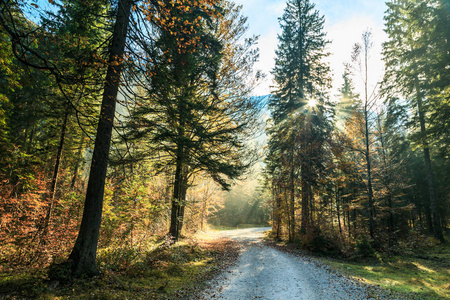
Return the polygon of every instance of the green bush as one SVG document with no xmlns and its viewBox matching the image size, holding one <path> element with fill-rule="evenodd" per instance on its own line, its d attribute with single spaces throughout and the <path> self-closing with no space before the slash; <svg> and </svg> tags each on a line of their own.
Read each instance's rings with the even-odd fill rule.
<svg viewBox="0 0 450 300">
<path fill-rule="evenodd" d="M 105 266 L 105 267 L 114 271 L 120 271 L 127 270 L 137 259 L 139 255 L 138 250 L 130 246 L 123 246 L 121 247 L 110 247 L 106 249 L 100 249 L 98 256 L 98 260 L 99 264 Z"/>
<path fill-rule="evenodd" d="M 356 240 L 356 252 L 355 254 L 360 257 L 366 258 L 370 258 L 375 256 L 375 251 L 371 244 L 371 242 L 367 236 L 365 235 L 361 235 L 363 236 L 359 236 Z"/>
</svg>

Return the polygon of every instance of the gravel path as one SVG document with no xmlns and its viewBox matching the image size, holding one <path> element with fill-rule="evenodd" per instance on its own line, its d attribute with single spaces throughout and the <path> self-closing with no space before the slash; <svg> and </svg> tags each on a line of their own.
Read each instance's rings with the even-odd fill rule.
<svg viewBox="0 0 450 300">
<path fill-rule="evenodd" d="M 278 250 L 263 243 L 261 238 L 264 232 L 271 228 L 253 228 L 222 232 L 223 236 L 236 240 L 244 247 L 237 264 L 228 269 L 210 284 L 211 288 L 203 293 L 201 299 L 227 299 L 231 300 L 264 299 L 278 299 L 282 300 L 299 299 L 316 300 L 361 299 L 394 299 L 379 296 L 372 298 L 373 291 L 369 291 L 366 287 L 333 272 L 312 258 L 293 255 Z"/>
</svg>

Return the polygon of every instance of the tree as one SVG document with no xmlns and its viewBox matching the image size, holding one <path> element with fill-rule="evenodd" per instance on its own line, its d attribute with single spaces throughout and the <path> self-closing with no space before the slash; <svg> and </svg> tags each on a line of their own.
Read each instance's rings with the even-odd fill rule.
<svg viewBox="0 0 450 300">
<path fill-rule="evenodd" d="M 96 101 L 100 94 L 99 87 L 103 78 L 104 63 L 100 62 L 101 58 L 98 53 L 102 47 L 102 36 L 106 34 L 105 21 L 96 17 L 107 11 L 107 0 L 86 3 L 78 1 L 65 1 L 61 4 L 54 3 L 59 9 L 58 13 L 47 12 L 47 15 L 42 17 L 42 26 L 46 32 L 53 33 L 46 44 L 40 48 L 40 52 L 53 54 L 49 58 L 58 68 L 63 78 L 57 78 L 57 84 L 59 88 L 59 92 L 55 98 L 56 103 L 51 105 L 57 113 L 61 123 L 55 162 L 49 192 L 49 205 L 45 219 L 41 227 L 43 231 L 41 239 L 45 239 L 49 224 L 56 202 L 55 196 L 62 160 L 63 151 L 67 142 L 74 145 L 75 141 L 67 140 L 71 132 L 74 139 L 83 140 L 79 133 L 77 126 L 84 127 L 80 122 L 80 114 L 90 121 L 90 116 L 95 114 L 96 110 L 86 110 L 86 106 L 96 108 Z M 82 145 L 75 160 L 80 158 Z M 76 116 L 77 125 L 73 126 L 75 120 Z M 66 152 L 66 158 L 70 155 Z"/>
<path fill-rule="evenodd" d="M 73 264 L 72 268 L 75 275 L 86 275 L 90 276 L 98 274 L 98 270 L 96 264 L 96 255 L 102 212 L 103 196 L 113 124 L 115 113 L 116 101 L 120 83 L 120 77 L 127 34 L 128 27 L 133 0 L 119 0 L 114 29 L 109 54 L 108 68 L 106 76 L 100 115 L 88 183 L 82 221 L 80 227 L 78 236 L 73 249 L 69 257 Z"/>
<path fill-rule="evenodd" d="M 269 106 L 272 110 L 273 128 L 269 129 L 270 139 L 277 139 L 277 143 L 268 143 L 278 148 L 278 159 L 283 159 L 288 167 L 288 182 L 290 198 L 289 211 L 289 241 L 294 240 L 296 227 L 295 206 L 296 180 L 299 173 L 301 177 L 302 209 L 302 220 L 301 231 L 306 232 L 310 225 L 310 204 L 312 200 L 313 162 L 311 158 L 315 155 L 311 151 L 318 153 L 323 146 L 313 145 L 321 139 L 317 133 L 328 131 L 325 105 L 326 99 L 326 91 L 330 84 L 329 67 L 323 60 L 328 54 L 324 49 L 329 42 L 325 38 L 323 30 L 324 19 L 315 8 L 314 4 L 307 0 L 289 0 L 280 23 L 282 30 L 276 55 L 275 67 L 273 72 L 277 86 L 269 102 Z M 296 169 L 299 161 L 302 169 Z"/>
<path fill-rule="evenodd" d="M 448 30 L 443 30 L 448 24 L 448 5 L 445 1 L 435 0 L 426 2 L 413 0 L 399 0 L 387 2 L 388 8 L 386 19 L 386 31 L 390 39 L 383 46 L 383 53 L 386 66 L 384 92 L 394 98 L 398 95 L 406 100 L 416 113 L 412 126 L 419 130 L 410 137 L 423 151 L 423 155 L 427 176 L 430 207 L 433 218 L 433 232 L 435 237 L 441 241 L 445 241 L 442 231 L 440 217 L 438 210 L 436 183 L 433 172 L 431 155 L 432 145 L 430 139 L 430 128 L 445 128 L 440 124 L 434 123 L 430 116 L 434 109 L 438 112 L 441 101 L 433 101 L 436 97 L 440 99 L 448 98 L 448 71 L 447 71 L 450 54 L 448 48 Z M 447 111 L 448 101 L 443 100 L 442 112 Z"/>
<path fill-rule="evenodd" d="M 380 216 L 380 225 L 385 225 L 377 231 L 382 234 L 383 228 L 387 228 L 387 234 L 383 238 L 388 241 L 389 246 L 393 245 L 401 234 L 405 234 L 408 227 L 404 225 L 408 219 L 404 215 L 412 210 L 414 206 L 411 201 L 412 197 L 405 197 L 411 186 L 412 181 L 407 170 L 407 162 L 411 154 L 410 145 L 407 139 L 407 133 L 405 123 L 407 120 L 406 106 L 401 105 L 394 99 L 390 99 L 385 106 L 380 108 L 377 116 L 374 134 L 376 138 L 376 147 L 375 151 L 379 159 L 378 163 L 380 171 L 376 174 L 378 178 L 378 192 Z"/>
<path fill-rule="evenodd" d="M 372 121 L 371 116 L 375 107 L 378 96 L 375 85 L 374 89 L 369 95 L 369 69 L 368 64 L 369 54 L 372 44 L 371 32 L 367 29 L 362 35 L 362 44 L 356 43 L 354 46 L 352 54 L 352 59 L 353 63 L 356 63 L 363 78 L 364 94 L 362 104 L 362 109 L 364 124 L 364 150 L 362 151 L 364 154 L 366 164 L 367 186 L 368 209 L 369 213 L 369 232 L 372 239 L 374 238 L 374 205 L 372 179 L 373 173 L 372 175 L 371 140 L 371 125 Z"/>
<path fill-rule="evenodd" d="M 145 83 L 142 87 L 146 94 L 140 96 L 131 113 L 128 123 L 124 129 L 128 140 L 136 142 L 144 140 L 145 144 L 138 152 L 134 159 L 158 158 L 155 168 L 160 172 L 164 170 L 173 173 L 171 220 L 169 234 L 176 242 L 181 234 L 186 203 L 186 194 L 194 175 L 203 171 L 226 190 L 230 187 L 229 180 L 237 178 L 252 162 L 251 156 L 242 139 L 249 134 L 258 115 L 257 103 L 250 97 L 243 70 L 250 70 L 255 61 L 256 53 L 250 49 L 254 43 L 254 39 L 237 44 L 246 30 L 245 21 L 239 14 L 240 9 L 226 1 L 199 2 L 195 1 L 181 1 L 170 4 L 170 10 L 160 10 L 154 14 L 155 40 L 141 46 L 146 60 L 141 62 L 146 73 L 129 74 L 137 82 L 143 78 Z M 167 24 L 157 20 L 170 20 Z"/>
</svg>

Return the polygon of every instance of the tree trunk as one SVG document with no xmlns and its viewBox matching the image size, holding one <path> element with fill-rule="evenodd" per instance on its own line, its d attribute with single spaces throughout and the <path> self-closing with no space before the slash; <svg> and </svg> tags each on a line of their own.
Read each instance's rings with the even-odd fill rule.
<svg viewBox="0 0 450 300">
<path fill-rule="evenodd" d="M 44 222 L 42 229 L 43 229 L 41 238 L 45 238 L 48 231 L 48 227 L 51 217 L 55 204 L 55 193 L 59 170 L 65 138 L 67 126 L 68 119 L 70 111 L 70 108 L 68 107 L 64 115 L 59 142 L 54 170 L 51 183 L 50 190 L 48 198 L 50 202 Z"/>
<path fill-rule="evenodd" d="M 437 206 L 437 201 L 435 193 L 434 179 L 431 164 L 431 160 L 428 141 L 425 123 L 425 114 L 422 103 L 422 95 L 419 86 L 418 82 L 416 81 L 417 104 L 420 126 L 422 137 L 422 142 L 425 164 L 427 176 L 427 180 L 429 191 L 429 196 L 431 213 L 433 217 L 433 233 L 435 237 L 442 242 L 445 242 L 440 222 L 440 217 L 438 213 Z"/>
<path fill-rule="evenodd" d="M 271 189 L 272 195 L 272 233 L 273 231 L 276 235 L 276 239 L 278 239 L 277 226 L 277 207 L 276 194 L 274 182 L 275 181 L 272 177 L 272 185 Z"/>
<path fill-rule="evenodd" d="M 171 213 L 171 219 L 170 223 L 169 234 L 173 242 L 177 242 L 179 238 L 183 224 L 185 195 L 186 195 L 186 177 L 183 173 L 184 163 L 184 146 L 179 146 L 177 153 L 176 166 L 174 182 L 173 189 L 173 193 Z"/>
<path fill-rule="evenodd" d="M 296 225 L 295 218 L 295 194 L 294 175 L 294 169 L 293 158 L 291 162 L 290 187 L 290 204 L 291 222 L 290 221 L 291 229 L 290 231 L 291 233 L 289 240 L 289 241 L 293 242 L 295 239 L 295 229 Z"/>
<path fill-rule="evenodd" d="M 202 231 L 204 230 L 204 226 L 205 214 L 207 198 L 205 197 L 202 202 L 200 220 L 201 224 L 200 222 L 200 230 Z"/>
<path fill-rule="evenodd" d="M 78 150 L 76 156 L 76 160 L 74 169 L 71 181 L 70 189 L 74 189 L 77 179 L 78 172 L 81 162 L 82 164 L 83 158 L 82 154 L 83 148 L 83 139 L 81 139 L 81 142 Z"/>
<path fill-rule="evenodd" d="M 173 189 L 173 193 L 171 211 L 171 215 L 169 233 L 170 238 L 175 242 L 178 240 L 179 234 L 179 228 L 178 224 L 179 220 L 179 211 L 181 203 L 181 198 L 180 200 L 181 192 L 181 178 L 182 166 L 181 157 L 177 157 L 177 160 L 175 174 Z"/>
<path fill-rule="evenodd" d="M 364 107 L 365 145 L 365 156 L 367 172 L 367 191 L 368 197 L 369 219 L 369 233 L 371 238 L 374 239 L 374 219 L 373 196 L 371 166 L 370 146 L 369 139 L 370 135 L 369 128 L 369 107 L 368 84 L 368 57 L 369 41 L 364 39 L 365 52 L 364 50 L 365 78 L 364 84 L 365 100 Z"/>
<path fill-rule="evenodd" d="M 83 215 L 78 236 L 73 249 L 69 257 L 73 264 L 73 274 L 76 276 L 93 276 L 99 273 L 96 263 L 96 255 L 101 221 L 104 189 L 108 160 L 115 111 L 116 101 L 120 83 L 120 77 L 131 8 L 133 0 L 119 0 L 117 16 L 112 38 L 112 42 L 109 54 L 109 62 L 106 76 L 100 115 L 91 166 L 84 207 Z"/>
<path fill-rule="evenodd" d="M 281 196 L 279 193 L 281 193 L 281 187 L 278 194 L 276 188 L 277 187 L 275 183 L 273 183 L 273 188 L 272 186 L 274 201 L 274 216 L 273 220 L 274 224 L 274 228 L 276 235 L 276 240 L 280 239 L 281 231 L 280 233 L 281 227 Z"/>
<path fill-rule="evenodd" d="M 340 208 L 339 193 L 339 189 L 338 187 L 334 187 L 336 188 L 335 193 L 336 208 L 337 212 L 338 224 L 340 234 L 342 235 L 342 230 L 341 219 Z M 345 216 L 344 218 L 344 227 L 345 225 Z"/>
<path fill-rule="evenodd" d="M 377 121 L 379 134 L 379 138 L 381 146 L 381 154 L 383 162 L 384 172 L 383 170 L 384 176 L 384 184 L 387 190 L 386 203 L 389 210 L 389 215 L 387 221 L 388 232 L 389 240 L 389 246 L 392 247 L 394 240 L 394 223 L 393 206 L 391 186 L 391 175 L 394 171 L 389 168 L 387 153 L 386 149 L 386 145 L 383 132 L 383 127 L 381 122 L 381 118 L 380 113 L 377 117 Z"/>
<path fill-rule="evenodd" d="M 292 236 L 291 229 L 291 219 L 290 208 L 288 199 L 287 194 L 287 189 L 288 188 L 284 187 L 284 196 L 286 209 L 288 220 L 288 233 L 289 241 L 291 238 L 291 234 Z"/>
<path fill-rule="evenodd" d="M 373 209 L 374 211 L 373 204 L 373 193 L 371 175 L 372 177 L 371 170 L 370 147 L 369 142 L 368 119 L 368 112 L 366 109 L 365 114 L 365 148 L 366 146 L 365 156 L 367 171 L 367 181 L 368 179 L 367 188 L 368 197 L 369 219 L 369 229 L 370 237 L 374 239 L 374 216 Z"/>
<path fill-rule="evenodd" d="M 306 173 L 306 166 L 302 163 L 301 170 L 301 190 L 302 200 L 301 204 L 302 208 L 301 232 L 303 235 L 307 232 L 309 225 L 309 202 L 308 195 L 309 195 L 307 186 Z"/>
</svg>

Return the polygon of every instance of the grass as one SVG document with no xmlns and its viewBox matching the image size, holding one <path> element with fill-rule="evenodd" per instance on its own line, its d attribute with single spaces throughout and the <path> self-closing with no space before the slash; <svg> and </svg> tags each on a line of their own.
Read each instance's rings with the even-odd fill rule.
<svg viewBox="0 0 450 300">
<path fill-rule="evenodd" d="M 371 261 L 361 262 L 350 262 L 324 258 L 323 261 L 327 264 L 349 276 L 364 282 L 407 295 L 407 299 L 450 299 L 450 248 L 449 243 L 422 250 L 421 252 L 411 253 L 407 255 L 397 255 L 393 256 L 383 255 L 377 255 L 377 259 Z"/>
<path fill-rule="evenodd" d="M 403 299 L 450 299 L 450 243 L 442 244 L 432 238 L 420 235 L 405 241 L 399 241 L 396 251 L 399 255 L 391 255 L 374 251 L 372 256 L 365 256 L 356 249 L 354 253 L 347 253 L 347 258 L 341 258 L 334 252 L 314 251 L 301 243 L 306 241 L 301 239 L 296 243 L 288 243 L 284 240 L 272 243 L 281 249 L 290 253 L 296 253 L 300 250 L 303 254 L 311 255 L 332 268 L 358 281 L 382 288 L 389 294 L 393 294 Z M 270 230 L 266 235 L 265 239 L 272 241 L 274 237 Z M 450 233 L 446 235 L 446 240 L 450 241 Z M 374 289 L 375 295 L 378 293 Z"/>
<path fill-rule="evenodd" d="M 223 267 L 230 258 L 230 253 L 237 252 L 237 247 L 232 241 L 219 239 L 214 240 L 205 235 L 196 239 L 185 239 L 170 247 L 165 246 L 161 243 L 157 243 L 147 252 L 140 249 L 131 249 L 125 247 L 121 249 L 103 249 L 99 256 L 102 275 L 91 279 L 68 279 L 49 280 L 46 270 L 11 270 L 7 272 L 0 273 L 0 299 L 7 299 L 131 299 L 175 299 L 184 298 L 199 291 L 205 282 Z"/>
</svg>

